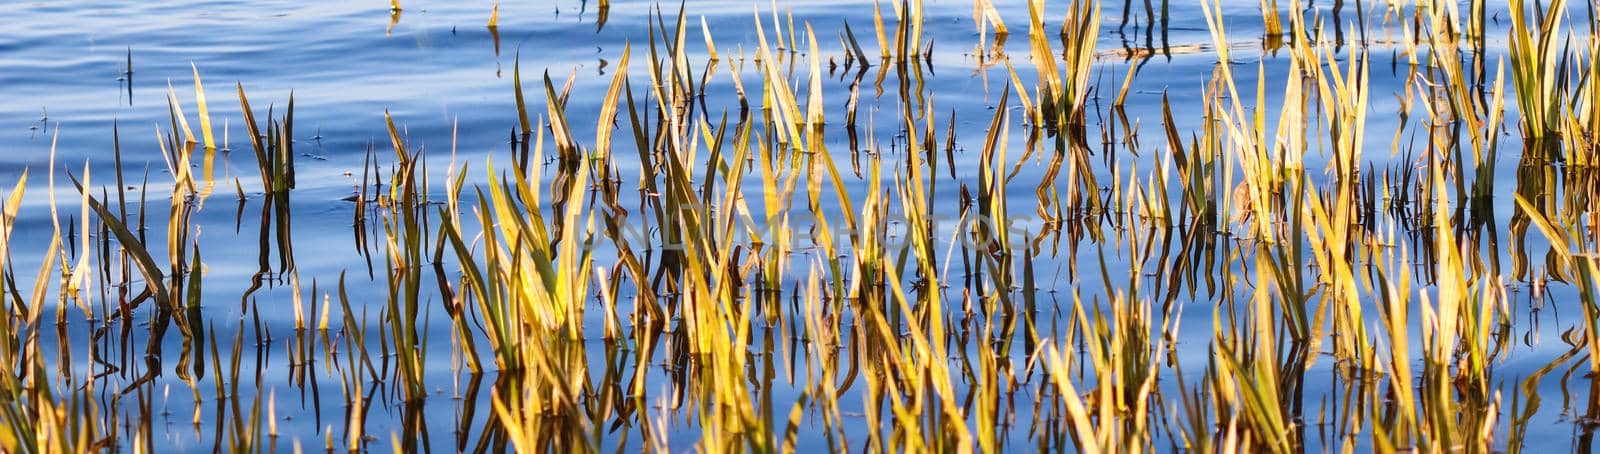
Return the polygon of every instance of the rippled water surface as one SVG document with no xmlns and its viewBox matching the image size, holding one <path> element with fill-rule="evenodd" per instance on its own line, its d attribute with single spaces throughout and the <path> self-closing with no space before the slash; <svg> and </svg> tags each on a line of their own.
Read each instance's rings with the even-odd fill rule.
<svg viewBox="0 0 1600 454">
<path fill-rule="evenodd" d="M 0 8 L 0 189 L 28 178 L 9 236 L 4 290 L 11 332 L 0 352 L 13 372 L 0 397 L 13 431 L 52 402 L 90 446 L 128 451 L 509 449 L 586 450 L 722 450 L 710 438 L 747 450 L 894 449 L 959 449 L 1081 449 L 1058 380 L 1071 381 L 1086 401 L 1143 402 L 1144 433 L 1128 436 L 1159 450 L 1206 448 L 1184 434 L 1203 432 L 1220 445 L 1242 426 L 1264 430 L 1235 400 L 1187 394 L 1226 388 L 1219 344 L 1236 350 L 1273 331 L 1276 341 L 1243 359 L 1276 366 L 1281 413 L 1305 450 L 1379 449 L 1374 427 L 1393 428 L 1398 415 L 1457 410 L 1493 436 L 1441 446 L 1434 426 L 1394 440 L 1397 448 L 1588 449 L 1598 414 L 1582 338 L 1589 324 L 1573 272 L 1513 200 L 1520 193 L 1582 237 L 1594 177 L 1526 149 L 1509 67 L 1496 152 L 1474 168 L 1466 130 L 1428 110 L 1449 105 L 1417 11 L 1376 2 L 1314 1 L 1300 12 L 1323 32 L 1323 44 L 1302 48 L 1267 34 L 1258 1 L 1225 0 L 1219 11 L 1239 96 L 1224 96 L 1214 29 L 1194 1 L 1101 2 L 1081 135 L 1033 121 L 1029 109 L 1042 100 L 1026 2 L 995 2 L 1011 33 L 1000 41 L 967 0 L 925 0 L 919 55 L 881 60 L 872 1 L 688 1 L 679 73 L 667 58 L 681 5 L 630 1 L 406 1 L 398 12 L 382 1 L 5 2 Z M 525 168 L 538 192 L 523 200 L 555 227 L 569 170 L 547 107 L 546 78 L 591 175 L 615 180 L 620 201 L 607 208 L 602 184 L 579 190 L 592 271 L 582 296 L 586 309 L 546 341 L 552 367 L 510 371 L 492 350 L 493 324 L 465 277 L 491 246 L 478 219 L 532 141 L 546 158 Z M 1259 121 L 1264 141 L 1302 136 L 1305 194 L 1288 184 L 1273 189 L 1278 247 L 1257 246 L 1238 138 L 1218 139 L 1213 223 L 1190 212 L 1182 167 L 1197 145 L 1228 134 L 1216 113 L 1238 101 L 1241 126 Z M 1453 274 L 1466 275 L 1464 308 L 1496 307 L 1473 342 L 1492 346 L 1485 398 L 1471 396 L 1468 348 L 1449 349 L 1446 386 L 1423 377 L 1435 308 Z M 1364 50 L 1369 65 L 1359 162 L 1342 163 L 1319 94 Z M 1141 397 L 1096 378 L 1083 327 L 1093 309 L 1144 308 L 1146 325 L 1112 323 L 1116 336 L 1149 331 L 1112 357 L 1128 362 L 1110 382 L 1137 388 L 1145 364 L 1158 376 Z M 737 216 L 738 225 L 677 256 L 659 214 L 681 170 L 687 193 L 705 194 L 698 222 Z M 1458 53 L 1479 101 L 1488 106 L 1497 65 L 1509 65 L 1507 4 L 1487 1 L 1481 54 L 1464 40 Z M 293 190 L 268 191 L 239 94 L 264 133 L 292 107 Z M 1356 169 L 1347 253 L 1360 257 L 1342 279 L 1318 251 L 1332 228 L 1317 228 L 1308 199 L 1335 205 L 1348 167 Z M 141 294 L 152 286 L 102 215 L 84 208 L 74 177 L 126 224 L 184 300 L 165 310 Z M 396 239 L 396 169 L 416 158 L 416 248 Z M 826 120 L 793 129 L 817 134 L 784 165 L 757 150 L 789 143 L 772 112 L 787 108 Z M 1300 299 L 1321 327 L 1317 342 L 1294 341 L 1287 317 L 1251 330 L 1255 300 L 1281 315 Z M 918 178 L 933 245 L 915 248 L 906 185 Z M 1569 5 L 1573 61 L 1587 66 L 1589 5 Z M 1069 75 L 1058 33 L 1069 2 L 1043 1 L 1050 54 Z M 1314 49 L 1333 60 L 1293 92 L 1297 49 Z M 687 80 L 692 95 L 675 97 L 694 125 L 679 132 L 657 102 Z M 1008 242 L 968 242 L 979 219 L 1005 223 Z M 1392 330 L 1385 294 L 1407 296 L 1404 336 Z M 197 136 L 189 171 L 172 162 L 186 127 Z M 513 75 L 519 73 L 535 135 L 523 136 Z M 204 150 L 197 86 L 202 85 L 216 149 Z M 683 278 L 689 254 L 720 264 L 700 279 Z M 706 352 L 704 330 L 724 330 L 738 347 Z M 396 342 L 416 342 L 418 370 L 407 372 Z M 1377 353 L 1353 358 L 1339 343 L 1359 336 Z M 465 260 L 440 222 L 455 211 Z M 888 367 L 885 343 L 904 349 L 904 370 Z M 784 177 L 785 167 L 799 189 L 775 209 Z M 546 255 L 534 258 L 573 274 L 586 267 Z M 741 163 L 715 144 L 755 145 Z M 936 348 L 917 343 L 935 324 L 947 338 Z M 1456 268 L 1439 264 L 1440 244 L 1457 246 Z M 1412 382 L 1395 384 L 1393 361 L 1412 365 Z M 605 99 L 624 69 L 630 97 Z M 831 157 L 838 180 L 811 164 L 817 152 Z M 624 236 L 606 233 L 606 215 L 620 211 Z M 1436 189 L 1451 226 L 1432 225 Z M 890 40 L 895 34 L 894 4 L 880 1 Z M 689 168 L 673 171 L 657 153 L 677 153 Z M 711 303 L 719 326 L 689 315 Z M 395 269 L 418 269 L 408 287 L 396 284 Z M 597 129 L 611 129 L 611 149 L 597 150 Z M 923 253 L 942 285 L 927 289 Z M 459 204 L 450 202 L 451 179 L 463 175 Z M 491 279 L 490 287 L 519 288 L 520 279 Z M 647 298 L 669 313 L 648 321 Z M 22 383 L 50 393 L 7 394 Z M 714 354 L 744 359 L 719 370 Z M 1456 407 L 1397 410 L 1443 400 Z M 896 267 L 896 280 L 864 262 Z M 774 101 L 785 86 L 798 105 Z M 1395 393 L 1445 390 L 1442 398 Z M 851 35 L 870 58 L 855 59 Z M 626 256 L 644 262 L 637 279 Z M 1096 424 L 1124 425 L 1123 413 Z"/>
</svg>

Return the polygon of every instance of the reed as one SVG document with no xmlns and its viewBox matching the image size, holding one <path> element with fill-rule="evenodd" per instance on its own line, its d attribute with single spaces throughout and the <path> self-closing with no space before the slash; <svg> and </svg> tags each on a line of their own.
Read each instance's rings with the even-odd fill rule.
<svg viewBox="0 0 1600 454">
<path fill-rule="evenodd" d="M 113 170 L 23 170 L 0 208 L 0 363 L 0 452 L 158 451 L 169 404 L 216 451 L 271 451 L 320 436 L 325 450 L 429 449 L 599 452 L 604 450 L 1005 452 L 1022 450 L 1099 452 L 1520 451 L 1557 410 L 1584 432 L 1600 412 L 1593 376 L 1600 371 L 1594 176 L 1587 167 L 1596 129 L 1597 38 L 1560 30 L 1568 10 L 1513 1 L 1505 63 L 1491 62 L 1483 2 L 1386 4 L 1392 22 L 1347 24 L 1299 1 L 1261 1 L 1263 49 L 1243 45 L 1219 1 L 1199 5 L 1209 36 L 1200 87 L 1168 86 L 1148 69 L 1156 49 L 1101 49 L 1102 1 L 1028 2 L 1028 52 L 1004 53 L 1005 19 L 994 1 L 974 0 L 981 99 L 934 91 L 933 5 L 901 0 L 873 5 L 874 60 L 847 24 L 835 37 L 775 2 L 750 14 L 750 42 L 715 43 L 706 17 L 690 35 L 691 5 L 646 14 L 645 38 L 622 47 L 601 91 L 585 92 L 579 75 L 522 79 L 519 56 L 507 85 L 509 152 L 457 149 L 480 125 L 452 124 L 449 159 L 428 159 L 427 138 L 386 113 L 387 152 L 368 151 L 352 181 L 350 240 L 369 272 L 318 276 L 296 265 L 297 168 L 295 100 L 258 112 L 236 83 L 240 121 L 224 119 L 221 145 L 196 64 L 192 106 L 171 87 L 155 142 L 171 184 L 126 179 L 119 127 L 113 127 Z M 242 283 L 206 274 L 230 245 L 208 242 L 206 203 L 217 178 L 234 178 L 238 234 L 247 204 L 260 202 L 255 271 Z M 228 124 L 249 134 L 253 175 L 228 174 Z M 1530 373 L 1509 364 L 1548 332 L 1567 344 Z M 1567 296 L 1582 316 L 1550 322 L 1538 311 Z M 238 312 L 208 297 L 244 284 Z M 426 430 L 442 410 L 459 418 L 450 430 Z M 1493 201 L 1513 183 L 1511 213 Z M 57 198 L 58 171 L 78 192 Z M 1560 385 L 1559 411 L 1539 392 Z M 1520 117 L 1521 150 L 1504 123 Z M 1389 105 L 1386 77 L 1401 80 Z M 32 282 L 15 270 L 39 266 Z M 176 365 L 160 361 L 176 345 Z M 486 26 L 498 28 L 498 2 Z"/>
<path fill-rule="evenodd" d="M 1531 139 L 1539 139 L 1556 135 L 1561 129 L 1561 117 L 1566 108 L 1566 77 L 1562 68 L 1567 57 L 1561 27 L 1565 14 L 1565 0 L 1555 0 L 1546 7 L 1537 8 L 1534 15 L 1530 18 L 1528 4 L 1521 0 L 1513 0 L 1509 5 L 1512 25 L 1509 33 L 1508 42 L 1514 86 L 1522 122 L 1523 135 Z"/>
</svg>

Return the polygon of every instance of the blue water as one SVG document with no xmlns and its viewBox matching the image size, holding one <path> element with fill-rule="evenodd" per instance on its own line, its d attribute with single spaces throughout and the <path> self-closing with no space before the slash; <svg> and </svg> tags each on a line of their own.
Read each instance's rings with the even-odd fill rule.
<svg viewBox="0 0 1600 454">
<path fill-rule="evenodd" d="M 480 183 L 489 156 L 504 160 L 518 122 L 512 87 L 513 66 L 519 64 L 532 111 L 543 113 L 542 76 L 573 87 L 567 111 L 578 137 L 591 137 L 600 102 L 625 47 L 632 45 L 632 80 L 643 101 L 650 24 L 658 12 L 670 23 L 678 5 L 618 0 L 602 15 L 597 2 L 503 2 L 496 29 L 486 27 L 493 3 L 411 0 L 396 14 L 384 2 L 164 1 L 13 2 L 0 5 L 0 125 L 0 188 L 10 188 L 26 169 L 29 189 L 11 241 L 11 264 L 26 293 L 56 226 L 51 217 L 51 173 L 64 230 L 83 228 L 78 195 L 66 178 L 69 171 L 102 189 L 113 179 L 113 127 L 118 132 L 129 198 L 147 190 L 153 250 L 163 250 L 169 176 L 157 136 L 170 133 L 169 90 L 196 129 L 196 71 L 203 82 L 218 146 L 213 192 L 193 221 L 204 264 L 203 315 L 224 358 L 241 329 L 245 363 L 239 386 L 246 399 L 274 395 L 278 448 L 320 449 L 331 432 L 334 446 L 345 447 L 349 371 L 318 362 L 304 375 L 287 366 L 294 321 L 290 281 L 269 278 L 245 312 L 240 301 L 257 269 L 257 237 L 263 193 L 235 92 L 242 85 L 261 121 L 293 99 L 297 186 L 292 194 L 293 234 L 302 297 L 319 305 L 346 272 L 352 304 L 375 327 L 386 296 L 381 271 L 374 281 L 353 238 L 351 195 L 359 189 L 369 149 L 388 158 L 387 113 L 403 128 L 412 146 L 426 149 L 434 189 L 440 189 L 451 163 L 469 165 L 469 182 Z M 1140 126 L 1143 155 L 1117 157 L 1147 173 L 1165 151 L 1160 110 L 1164 93 L 1171 97 L 1177 130 L 1190 135 L 1203 127 L 1202 94 L 1217 62 L 1204 18 L 1190 2 L 1173 2 L 1165 33 L 1146 33 L 1141 3 L 1123 27 L 1121 2 L 1104 4 L 1095 106 L 1103 114 L 1130 64 L 1142 65 L 1128 97 L 1128 116 Z M 462 374 L 437 292 L 426 294 L 430 400 L 424 405 L 405 405 L 392 397 L 393 383 L 369 382 L 365 450 L 389 450 L 394 440 L 443 450 L 474 449 L 491 414 L 487 390 L 499 376 Z M 747 87 L 757 87 L 755 18 L 772 33 L 774 5 L 783 27 L 814 28 L 824 66 L 848 59 L 840 38 L 847 22 L 873 56 L 871 2 L 802 1 L 753 2 L 711 0 L 688 3 L 687 37 L 697 72 L 704 63 L 703 19 L 723 60 L 706 90 L 710 111 L 737 110 L 729 68 L 738 68 Z M 944 120 L 953 110 L 960 145 L 955 180 L 942 176 L 935 197 L 955 201 L 962 183 L 976 184 L 977 149 L 1008 77 L 1004 67 L 985 59 L 969 1 L 928 1 L 924 32 L 934 49 L 923 82 L 944 139 Z M 156 446 L 177 451 L 206 451 L 225 443 L 212 370 L 191 393 L 175 368 L 182 341 L 169 334 L 153 385 Z M 1373 76 L 1365 158 L 1379 169 L 1406 162 L 1389 152 L 1398 125 L 1396 96 L 1411 88 L 1399 70 L 1394 19 L 1381 6 L 1367 12 Z M 1506 394 L 1500 424 L 1509 419 L 1509 400 L 1521 378 L 1569 348 L 1557 337 L 1582 317 L 1576 305 L 1557 304 L 1558 318 L 1525 304 L 1513 307 L 1515 338 L 1492 380 Z M 1576 448 L 1582 425 L 1574 422 L 1588 387 L 1581 371 L 1562 383 L 1564 365 L 1537 386 L 1545 396 L 1526 448 Z M 1271 87 L 1282 86 L 1289 58 L 1261 47 L 1258 2 L 1234 0 L 1223 11 L 1241 87 L 1254 87 L 1258 63 Z M 1072 291 L 1102 297 L 1096 244 L 1040 259 L 1035 272 L 1049 310 L 1070 310 Z M 89 319 L 69 305 L 62 333 L 40 326 L 53 358 L 69 357 L 79 375 L 106 370 L 88 361 L 92 331 L 115 307 L 97 299 Z M 882 96 L 864 86 L 861 122 L 891 157 L 903 155 L 895 77 L 891 71 Z M 1213 300 L 1185 296 L 1179 362 L 1193 376 L 1208 361 Z M 1025 84 L 1034 79 L 1027 49 L 1025 2 L 1007 2 L 999 8 L 1013 30 L 1006 49 Z M 1513 208 L 1517 145 L 1505 145 L 1495 177 L 1504 196 L 1493 200 L 1502 233 Z M 1007 189 L 1015 215 L 1029 221 L 1042 166 L 1030 161 Z M 142 340 L 127 352 L 105 345 L 136 364 L 96 381 L 105 406 L 144 369 Z M 1029 449 L 1028 414 L 1033 392 L 1017 393 L 1017 420 L 1003 430 L 1009 450 Z M 829 119 L 841 118 L 853 71 L 841 69 L 825 73 Z M 687 414 L 667 417 L 674 450 L 692 449 L 701 430 Z M 774 384 L 772 394 L 780 425 L 805 380 Z M 1324 360 L 1307 375 L 1307 390 L 1320 390 L 1337 381 Z M 598 382 L 606 366 L 605 346 L 588 341 L 591 381 Z M 672 382 L 667 372 L 654 369 L 645 387 L 656 402 Z M 1118 49 L 1147 47 L 1170 50 L 1147 60 L 1121 59 Z M 1136 252 L 1107 246 L 1107 259 L 1124 274 Z M 848 145 L 836 127 L 825 140 L 843 166 Z M 638 434 L 606 438 L 605 448 L 640 449 Z M 1097 168 L 1102 185 L 1127 185 L 1129 166 L 1113 174 Z M 801 449 L 827 449 L 821 436 L 802 430 Z M 630 149 L 619 156 L 624 180 L 638 172 Z M 1021 156 L 1020 120 L 1013 119 L 1012 160 Z M 348 345 L 335 333 L 327 341 L 341 346 L 334 363 L 348 362 Z M 794 340 L 779 330 L 756 335 L 782 345 Z M 1267 95 L 1268 118 L 1275 121 L 1281 93 Z M 856 449 L 871 428 L 846 429 Z M 135 407 L 122 406 L 123 422 L 144 417 Z M 1065 11 L 1063 2 L 1049 2 L 1051 24 Z M 1356 12 L 1348 5 L 1340 17 L 1347 29 Z M 1573 293 L 1559 285 L 1552 290 L 1557 302 Z M 588 332 L 599 332 L 603 319 L 586 320 Z M 1488 47 L 1503 50 L 1501 27 Z M 864 178 L 851 177 L 850 188 L 864 191 Z M 426 436 L 417 432 L 412 416 L 426 422 Z M 149 323 L 150 313 L 137 311 L 136 324 Z M 609 266 L 608 251 L 600 251 L 596 263 Z M 859 411 L 854 394 L 840 402 Z M 1326 158 L 1308 157 L 1308 165 L 1326 165 Z M 640 409 L 654 421 L 660 408 Z M 1348 35 L 1342 50 L 1360 46 Z M 882 67 L 866 73 L 869 86 Z M 955 202 L 935 209 L 953 214 Z M 1331 16 L 1325 1 L 1314 10 Z M 1492 5 L 1497 20 L 1505 6 Z M 804 69 L 793 78 L 803 87 Z"/>
</svg>

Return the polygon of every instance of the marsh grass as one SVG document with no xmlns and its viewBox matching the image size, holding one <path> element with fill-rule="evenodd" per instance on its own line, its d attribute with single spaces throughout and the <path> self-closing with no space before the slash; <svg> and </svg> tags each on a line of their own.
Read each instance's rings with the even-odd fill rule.
<svg viewBox="0 0 1600 454">
<path fill-rule="evenodd" d="M 510 146 L 476 163 L 456 148 L 456 124 L 444 169 L 399 118 L 385 114 L 386 144 L 368 148 L 351 200 L 352 241 L 368 272 L 302 278 L 296 259 L 294 96 L 258 119 L 241 83 L 235 87 L 258 176 L 235 179 L 237 234 L 249 199 L 260 200 L 256 267 L 236 311 L 203 299 L 212 290 L 197 224 L 215 185 L 215 161 L 230 139 L 217 143 L 199 67 L 193 66 L 195 123 L 172 87 L 157 142 L 172 185 L 127 182 L 116 127 L 113 178 L 47 168 L 51 226 L 44 248 L 12 240 L 25 214 L 30 171 L 22 171 L 0 209 L 0 360 L 17 372 L 0 375 L 0 451 L 161 450 L 152 414 L 165 411 L 173 383 L 193 400 L 192 424 L 222 451 L 278 450 L 321 440 L 326 451 L 438 447 L 440 406 L 461 417 L 444 443 L 459 451 L 668 451 L 685 445 L 709 452 L 883 451 L 1294 452 L 1309 450 L 1516 452 L 1539 419 L 1543 381 L 1559 375 L 1563 410 L 1586 422 L 1600 415 L 1592 374 L 1600 370 L 1594 182 L 1588 159 L 1597 126 L 1596 39 L 1560 29 L 1569 16 L 1560 1 L 1530 13 L 1513 0 L 1507 56 L 1487 63 L 1485 5 L 1390 7 L 1405 39 L 1394 44 L 1395 136 L 1372 139 L 1382 71 L 1362 20 L 1362 45 L 1345 47 L 1340 29 L 1298 1 L 1261 1 L 1265 59 L 1244 59 L 1219 0 L 1200 5 L 1215 61 L 1197 93 L 1163 92 L 1158 109 L 1139 110 L 1142 62 L 1105 76 L 1100 1 L 1028 2 L 1027 51 L 1005 53 L 1006 23 L 993 2 L 974 0 L 985 71 L 1000 74 L 980 116 L 960 111 L 926 88 L 934 65 L 923 2 L 902 0 L 873 5 L 874 60 L 847 24 L 838 37 L 842 73 L 807 21 L 773 4 L 751 13 L 752 42 L 718 48 L 704 18 L 691 39 L 689 5 L 648 15 L 646 40 L 625 45 L 599 97 L 573 91 L 578 76 L 523 78 L 519 56 L 510 77 Z M 1551 291 L 1574 296 L 1582 316 L 1563 328 L 1561 353 L 1523 376 L 1501 368 L 1519 346 L 1510 329 L 1532 317 Z M 1514 117 L 1525 140 L 1515 169 L 1512 212 L 1496 212 L 1497 180 Z M 294 331 L 277 339 L 260 312 L 288 308 Z M 180 333 L 177 367 L 161 365 L 168 327 Z M 145 225 L 149 194 L 170 198 L 155 227 Z M 309 406 L 316 419 L 310 432 L 279 426 Z M 1140 111 L 1160 115 L 1154 143 L 1141 136 Z M 283 350 L 286 382 L 274 382 L 268 351 Z M 33 282 L 17 278 L 18 254 L 40 265 Z M 78 194 L 56 193 L 55 174 L 64 172 Z M 67 335 L 69 322 L 90 325 L 88 341 Z M 446 401 L 441 368 L 454 379 Z M 497 3 L 486 26 L 500 28 Z"/>
</svg>

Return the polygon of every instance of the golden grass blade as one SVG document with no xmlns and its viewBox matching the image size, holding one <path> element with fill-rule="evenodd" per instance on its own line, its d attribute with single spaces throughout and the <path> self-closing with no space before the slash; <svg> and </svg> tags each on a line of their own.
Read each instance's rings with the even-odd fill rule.
<svg viewBox="0 0 1600 454">
<path fill-rule="evenodd" d="M 99 217 L 100 221 L 108 227 L 122 246 L 134 259 L 138 269 L 145 278 L 147 287 L 152 294 L 159 307 L 175 309 L 166 286 L 166 277 L 140 239 L 101 203 L 88 193 L 76 177 L 69 173 L 68 176 L 80 193 L 84 195 L 90 207 Z"/>
</svg>

